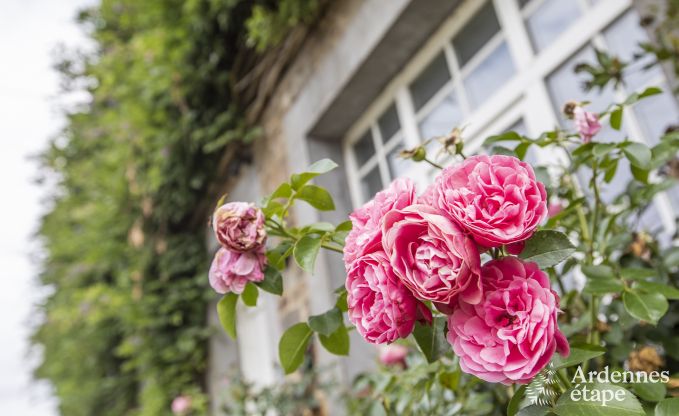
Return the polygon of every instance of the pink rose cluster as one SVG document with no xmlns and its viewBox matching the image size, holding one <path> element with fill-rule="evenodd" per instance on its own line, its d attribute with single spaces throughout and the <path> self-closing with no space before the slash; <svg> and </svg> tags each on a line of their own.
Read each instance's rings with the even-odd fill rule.
<svg viewBox="0 0 679 416">
<path fill-rule="evenodd" d="M 425 302 L 431 302 L 440 311 L 448 315 L 448 340 L 459 357 L 462 369 L 487 381 L 509 383 L 516 382 L 525 383 L 545 366 L 556 350 L 568 355 L 568 345 L 557 325 L 560 297 L 550 289 L 548 276 L 533 263 L 526 263 L 515 257 L 506 257 L 481 265 L 480 253 L 506 245 L 510 252 L 519 252 L 548 213 L 546 192 L 543 184 L 537 181 L 532 167 L 516 158 L 502 155 L 478 155 L 443 170 L 432 185 L 418 199 L 413 181 L 400 178 L 350 215 L 353 227 L 346 240 L 344 258 L 347 274 L 346 286 L 349 319 L 369 343 L 388 344 L 411 333 L 416 322 L 429 323 L 433 317 Z"/>
<path fill-rule="evenodd" d="M 220 206 L 213 214 L 212 224 L 215 235 L 221 246 L 215 256 L 209 271 L 209 281 L 214 290 L 222 294 L 229 292 L 241 294 L 248 282 L 258 282 L 263 280 L 266 261 L 265 245 L 267 236 L 264 225 L 265 219 L 262 211 L 251 204 L 243 202 L 231 202 Z"/>
</svg>

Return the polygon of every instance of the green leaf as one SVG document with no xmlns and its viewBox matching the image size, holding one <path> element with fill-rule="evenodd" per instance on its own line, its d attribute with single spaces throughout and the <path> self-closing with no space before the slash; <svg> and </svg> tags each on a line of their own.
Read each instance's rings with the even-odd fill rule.
<svg viewBox="0 0 679 416">
<path fill-rule="evenodd" d="M 232 339 L 236 340 L 236 306 L 238 295 L 230 292 L 224 295 L 217 305 L 218 316 L 221 324 L 225 331 Z"/>
<path fill-rule="evenodd" d="M 446 371 L 439 373 L 439 383 L 443 386 L 453 391 L 457 390 L 461 375 L 460 369 L 456 371 Z"/>
<path fill-rule="evenodd" d="M 610 124 L 612 128 L 619 131 L 622 123 L 623 109 L 622 107 L 618 107 L 610 113 Z"/>
<path fill-rule="evenodd" d="M 349 220 L 341 223 L 336 226 L 335 231 L 351 231 L 351 230 L 353 226 L 352 222 Z"/>
<path fill-rule="evenodd" d="M 330 211 L 335 209 L 334 202 L 329 192 L 323 188 L 312 184 L 308 184 L 301 188 L 296 194 L 295 198 L 305 201 L 315 208 L 322 211 Z"/>
<path fill-rule="evenodd" d="M 294 245 L 293 255 L 298 265 L 304 270 L 310 273 L 313 273 L 314 264 L 322 243 L 321 238 L 313 235 L 305 235 Z"/>
<path fill-rule="evenodd" d="M 550 408 L 546 406 L 531 405 L 521 409 L 517 414 L 517 416 L 541 416 L 554 415 L 550 410 Z"/>
<path fill-rule="evenodd" d="M 561 355 L 555 354 L 553 361 L 556 370 L 573 366 L 605 354 L 606 350 L 604 347 L 587 344 L 578 343 L 571 345 L 569 356 L 564 358 Z"/>
<path fill-rule="evenodd" d="M 611 279 L 615 278 L 615 274 L 613 270 L 610 266 L 604 265 L 583 265 L 580 270 L 588 277 L 592 279 Z"/>
<path fill-rule="evenodd" d="M 519 407 L 523 398 L 524 398 L 525 392 L 528 385 L 527 384 L 523 384 L 516 390 L 514 394 L 510 400 L 508 404 L 507 411 L 507 416 L 516 416 L 519 411 Z"/>
<path fill-rule="evenodd" d="M 633 164 L 630 164 L 630 171 L 635 179 L 640 182 L 646 184 L 648 183 L 648 178 L 650 170 L 648 169 L 643 169 Z"/>
<path fill-rule="evenodd" d="M 662 401 L 656 405 L 655 410 L 655 416 L 674 416 L 679 415 L 679 398 L 669 398 Z"/>
<path fill-rule="evenodd" d="M 522 136 L 517 133 L 513 131 L 511 131 L 498 135 L 488 137 L 483 144 L 487 145 L 498 142 L 505 141 L 521 141 L 523 140 Z"/>
<path fill-rule="evenodd" d="M 599 158 L 606 155 L 611 152 L 611 151 L 617 147 L 617 144 L 613 143 L 596 143 L 593 147 L 592 153 L 593 153 L 595 157 Z"/>
<path fill-rule="evenodd" d="M 267 292 L 277 295 L 282 295 L 283 291 L 283 280 L 281 272 L 276 268 L 268 265 L 264 273 L 264 279 L 256 284 L 259 288 Z"/>
<path fill-rule="evenodd" d="M 445 332 L 446 318 L 442 317 L 435 317 L 431 325 L 424 325 L 418 322 L 416 322 L 413 332 L 413 335 L 418 346 L 429 363 L 431 363 L 439 359 L 447 349 L 448 344 L 445 338 Z"/>
<path fill-rule="evenodd" d="M 305 184 L 310 180 L 320 175 L 328 172 L 334 169 L 338 166 L 335 162 L 329 159 L 323 159 L 314 163 L 304 172 L 297 174 L 293 174 L 291 178 L 291 185 L 294 190 L 298 190 Z"/>
<path fill-rule="evenodd" d="M 536 232 L 526 243 L 524 249 L 519 257 L 529 262 L 533 262 L 537 263 L 539 267 L 543 269 L 554 266 L 569 257 L 575 250 L 575 248 L 566 235 L 560 232 L 552 230 L 542 230 Z"/>
<path fill-rule="evenodd" d="M 309 344 L 313 332 L 307 324 L 302 322 L 294 325 L 287 329 L 279 341 L 279 358 L 285 374 L 289 374 L 296 370 L 303 362 L 305 352 Z"/>
<path fill-rule="evenodd" d="M 342 314 L 339 308 L 335 307 L 322 314 L 311 316 L 308 321 L 310 327 L 314 331 L 327 336 L 335 332 L 338 327 L 343 324 Z"/>
<path fill-rule="evenodd" d="M 622 268 L 620 271 L 621 277 L 626 280 L 641 280 L 657 276 L 657 272 L 655 269 L 647 268 Z"/>
<path fill-rule="evenodd" d="M 662 89 L 661 89 L 657 87 L 649 87 L 639 94 L 639 98 L 645 98 L 649 96 L 660 94 L 662 93 Z"/>
<path fill-rule="evenodd" d="M 633 165 L 641 169 L 646 170 L 651 169 L 651 162 L 652 154 L 650 149 L 644 144 L 637 142 L 628 142 L 624 143 L 622 148 L 623 152 L 630 162 Z"/>
<path fill-rule="evenodd" d="M 660 401 L 665 398 L 667 393 L 667 389 L 665 384 L 660 382 L 654 383 L 637 383 L 632 385 L 632 389 L 638 396 L 644 400 L 651 402 L 656 402 Z"/>
<path fill-rule="evenodd" d="M 654 282 L 641 281 L 637 282 L 635 287 L 641 291 L 647 293 L 658 293 L 662 294 L 665 298 L 675 300 L 679 300 L 679 289 L 665 284 Z"/>
<path fill-rule="evenodd" d="M 344 290 L 343 291 L 339 293 L 336 302 L 335 306 L 341 310 L 342 312 L 346 312 L 348 311 L 347 298 L 347 292 L 348 291 Z"/>
<path fill-rule="evenodd" d="M 612 279 L 606 278 L 604 279 L 592 279 L 588 280 L 586 286 L 585 284 L 584 293 L 593 294 L 597 294 L 602 295 L 610 293 L 620 293 L 624 288 L 623 282 L 617 279 Z"/>
<path fill-rule="evenodd" d="M 270 195 L 270 199 L 272 200 L 278 198 L 289 198 L 292 194 L 292 188 L 290 184 L 286 182 L 284 182 Z"/>
<path fill-rule="evenodd" d="M 259 293 L 256 285 L 250 282 L 246 284 L 246 286 L 241 294 L 241 298 L 246 306 L 254 307 L 257 303 Z"/>
<path fill-rule="evenodd" d="M 614 178 L 617 171 L 618 165 L 618 159 L 616 159 L 607 167 L 606 167 L 604 176 L 604 180 L 606 183 L 610 183 Z"/>
<path fill-rule="evenodd" d="M 515 153 L 519 159 L 523 160 L 531 144 L 530 142 L 523 142 L 516 146 L 514 150 Z"/>
<path fill-rule="evenodd" d="M 350 341 L 347 329 L 343 324 L 337 327 L 335 331 L 328 335 L 319 334 L 319 339 L 324 348 L 328 351 L 336 355 L 345 356 L 349 354 L 350 345 Z"/>
<path fill-rule="evenodd" d="M 679 266 L 679 247 L 670 247 L 663 253 L 662 257 L 665 267 L 672 269 Z"/>
<path fill-rule="evenodd" d="M 626 310 L 634 317 L 640 320 L 649 322 L 655 325 L 658 321 L 666 312 L 668 308 L 668 303 L 666 298 L 660 293 L 641 293 L 635 290 L 628 290 L 623 293 L 623 303 Z"/>
<path fill-rule="evenodd" d="M 615 385 L 594 383 L 594 384 L 583 383 L 569 390 L 562 394 L 556 404 L 554 411 L 558 416 L 646 416 L 639 402 L 633 394 L 624 388 Z M 597 401 L 591 400 L 584 400 L 582 394 L 585 387 L 587 388 L 587 394 L 590 399 L 595 395 L 601 398 L 606 397 L 611 399 L 604 404 L 601 400 Z M 623 399 L 619 401 L 614 398 L 616 394 L 621 395 Z M 572 394 L 574 390 L 579 390 L 579 394 Z M 594 389 L 598 393 L 593 393 Z"/>
</svg>

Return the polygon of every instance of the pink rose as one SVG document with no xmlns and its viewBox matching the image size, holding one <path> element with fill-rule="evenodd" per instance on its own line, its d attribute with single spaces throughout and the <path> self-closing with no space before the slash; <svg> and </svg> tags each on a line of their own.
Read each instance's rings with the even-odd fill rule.
<svg viewBox="0 0 679 416">
<path fill-rule="evenodd" d="M 449 316 L 447 339 L 460 359 L 461 369 L 486 381 L 508 384 L 515 382 L 526 383 L 546 366 L 556 350 L 566 357 L 569 353 L 569 346 L 566 339 L 557 326 L 557 315 L 559 311 L 559 297 L 550 287 L 549 277 L 534 263 L 524 263 L 513 256 L 487 262 L 482 269 L 482 278 L 484 289 L 483 300 L 474 306 L 460 300 L 454 313 Z"/>
<path fill-rule="evenodd" d="M 477 243 L 484 247 L 496 247 L 528 239 L 547 213 L 546 194 L 544 185 L 537 181 L 532 166 L 514 157 L 502 155 L 478 155 L 469 158 L 457 165 L 444 169 L 435 181 L 433 205 L 451 217 L 462 227 L 469 231 Z"/>
<path fill-rule="evenodd" d="M 180 395 L 175 398 L 172 402 L 171 407 L 172 412 L 177 415 L 185 415 L 190 410 L 191 406 L 191 398 L 184 395 Z"/>
<path fill-rule="evenodd" d="M 243 202 L 230 202 L 219 207 L 213 214 L 213 229 L 217 239 L 221 245 L 231 250 L 238 252 L 252 251 L 264 246 L 267 236 L 264 226 L 265 218 L 261 210 L 257 208 L 252 204 Z"/>
<path fill-rule="evenodd" d="M 216 292 L 223 294 L 229 292 L 240 294 L 248 282 L 258 282 L 263 280 L 264 276 L 263 270 L 267 262 L 263 247 L 256 251 L 241 253 L 230 250 L 222 247 L 216 254 L 209 271 L 209 278 L 210 284 Z"/>
<path fill-rule="evenodd" d="M 579 133 L 584 143 L 589 143 L 594 135 L 595 135 L 601 130 L 601 125 L 596 114 L 585 110 L 584 108 L 578 105 L 573 110 L 573 120 Z"/>
<path fill-rule="evenodd" d="M 402 345 L 396 344 L 391 344 L 380 347 L 378 356 L 380 363 L 386 366 L 390 366 L 399 365 L 406 368 L 406 364 L 405 360 L 409 352 L 408 348 Z"/>
<path fill-rule="evenodd" d="M 416 320 L 421 319 L 431 322 L 431 312 L 410 293 L 393 272 L 386 255 L 383 251 L 379 250 L 364 255 L 356 260 L 348 270 L 346 283 L 347 295 L 348 315 L 350 322 L 356 326 L 357 330 L 368 342 L 377 344 L 390 343 L 399 338 L 405 338 L 412 332 Z"/>
<path fill-rule="evenodd" d="M 415 186 L 411 179 L 404 178 L 399 178 L 392 182 L 388 188 L 377 193 L 374 198 L 363 206 L 357 209 L 349 216 L 352 222 L 353 227 L 346 239 L 344 251 L 344 260 L 347 270 L 356 259 L 362 255 L 368 245 L 381 239 L 381 223 L 384 216 L 390 209 L 400 209 L 412 204 L 415 200 Z"/>
<path fill-rule="evenodd" d="M 457 294 L 470 303 L 476 303 L 481 299 L 482 289 L 479 278 L 480 264 L 479 253 L 472 239 L 453 221 L 434 208 L 426 205 L 413 205 L 400 210 L 393 210 L 387 213 L 384 219 L 382 245 L 389 258 L 395 273 L 408 288 L 420 299 L 445 304 L 450 303 Z"/>
</svg>

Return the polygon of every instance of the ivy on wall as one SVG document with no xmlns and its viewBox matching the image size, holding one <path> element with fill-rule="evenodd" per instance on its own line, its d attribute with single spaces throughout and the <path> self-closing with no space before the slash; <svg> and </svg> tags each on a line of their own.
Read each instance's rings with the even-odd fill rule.
<svg viewBox="0 0 679 416">
<path fill-rule="evenodd" d="M 93 52 L 65 56 L 57 66 L 68 90 L 85 91 L 88 98 L 81 104 L 65 111 L 68 125 L 40 156 L 45 180 L 52 185 L 39 234 L 45 249 L 40 280 L 49 293 L 37 308 L 41 319 L 31 338 L 42 352 L 42 361 L 34 374 L 53 383 L 62 415 L 167 415 L 172 398 L 180 394 L 191 395 L 199 413 L 205 406 L 206 339 L 211 335 L 206 323 L 206 305 L 213 296 L 207 288 L 208 254 L 205 235 L 211 189 L 232 174 L 240 163 L 248 159 L 248 145 L 257 131 L 244 124 L 243 113 L 248 104 L 238 99 L 233 86 L 259 56 L 245 46 L 248 39 L 255 39 L 260 53 L 275 42 L 257 32 L 259 25 L 248 23 L 255 8 L 272 20 L 281 15 L 278 32 L 297 24 L 278 11 L 274 3 L 231 0 L 164 0 L 158 1 L 102 0 L 100 5 L 80 13 L 78 19 L 96 46 Z"/>
</svg>

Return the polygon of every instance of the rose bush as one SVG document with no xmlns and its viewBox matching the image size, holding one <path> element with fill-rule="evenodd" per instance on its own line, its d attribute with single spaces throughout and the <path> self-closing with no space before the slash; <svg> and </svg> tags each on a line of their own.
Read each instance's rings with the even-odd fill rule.
<svg viewBox="0 0 679 416">
<path fill-rule="evenodd" d="M 259 289 L 281 295 L 288 258 L 311 275 L 320 250 L 342 254 L 347 278 L 330 310 L 287 328 L 279 343 L 280 363 L 286 374 L 294 371 L 304 362 L 305 354 L 314 334 L 323 348 L 338 356 L 349 354 L 349 335 L 344 316 L 366 342 L 400 349 L 391 371 L 403 371 L 403 377 L 382 379 L 362 378 L 369 387 L 366 413 L 378 405 L 397 415 L 407 408 L 413 414 L 441 414 L 446 408 L 467 414 L 491 414 L 494 405 L 507 406 L 507 413 L 513 416 L 523 408 L 540 415 L 552 412 L 561 416 L 596 411 L 567 401 L 575 365 L 598 369 L 606 362 L 625 367 L 627 345 L 663 342 L 671 352 L 674 320 L 661 321 L 669 309 L 668 299 L 679 299 L 679 290 L 672 284 L 679 261 L 669 262 L 661 257 L 679 258 L 679 246 L 660 249 L 660 241 L 633 227 L 658 194 L 675 182 L 662 176 L 664 162 L 672 161 L 679 150 L 679 136 L 671 131 L 652 149 L 633 141 L 600 142 L 601 120 L 608 119 L 614 131 L 620 128 L 622 109 L 660 91 L 650 87 L 597 114 L 585 111 L 579 103 L 566 106 L 574 131 L 554 130 L 532 139 L 512 132 L 486 138 L 483 149 L 489 153 L 466 156 L 459 128 L 443 146 L 449 153 L 450 166 L 442 167 L 428 158 L 426 144 L 402 153 L 406 157 L 441 169 L 431 185 L 419 194 L 412 179 L 399 178 L 349 215 L 349 220 L 336 225 L 321 223 L 290 225 L 290 209 L 300 200 L 321 211 L 335 209 L 331 194 L 310 181 L 338 166 L 327 159 L 316 162 L 305 172 L 294 174 L 262 202 L 260 210 L 247 203 L 229 203 L 219 206 L 214 217 L 215 238 L 221 243 L 210 272 L 210 284 L 224 296 L 217 307 L 222 325 L 235 338 L 235 314 L 238 298 L 248 306 L 256 306 Z M 629 162 L 631 178 L 629 188 L 605 204 L 601 188 L 612 181 L 622 160 Z M 531 146 L 550 149 L 561 163 L 535 167 L 522 160 Z M 652 394 L 640 387 L 626 385 L 648 405 L 665 397 L 665 390 Z M 414 342 L 428 364 L 402 354 Z M 641 416 L 641 405 L 633 395 L 624 413 Z M 424 394 L 438 395 L 437 402 L 418 400 Z M 638 325 L 639 331 L 629 332 L 630 325 Z M 576 275 L 587 280 L 583 288 Z M 617 346 L 609 350 L 602 349 L 603 344 Z"/>
</svg>

